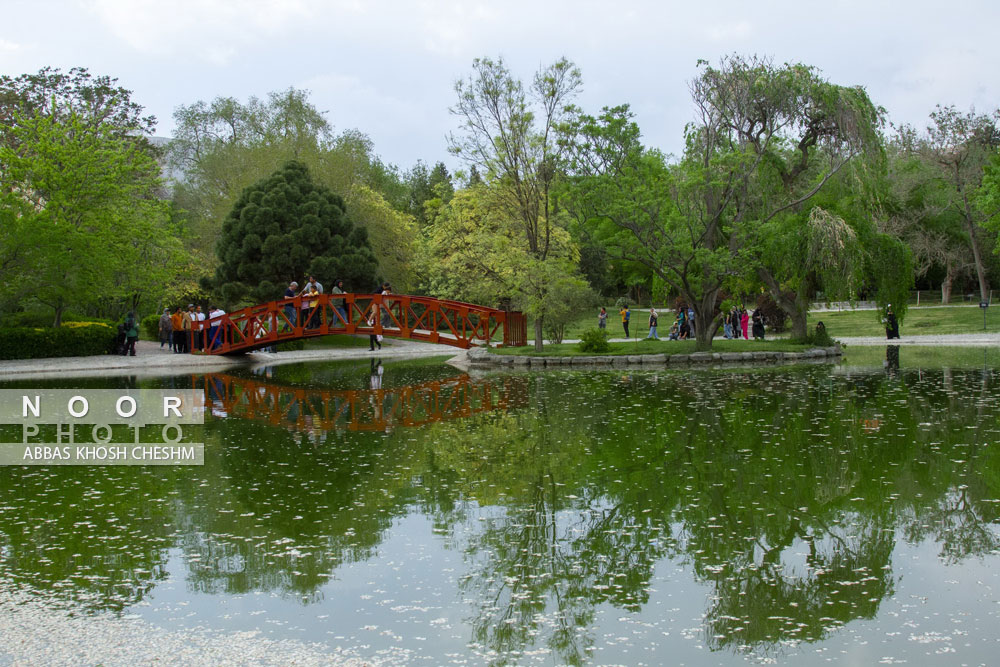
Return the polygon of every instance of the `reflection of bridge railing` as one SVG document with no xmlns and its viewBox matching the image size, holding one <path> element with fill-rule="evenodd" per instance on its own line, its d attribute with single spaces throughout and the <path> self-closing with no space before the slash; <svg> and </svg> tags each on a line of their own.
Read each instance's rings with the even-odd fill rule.
<svg viewBox="0 0 1000 667">
<path fill-rule="evenodd" d="M 191 349 L 201 348 L 207 354 L 240 353 L 287 341 L 333 334 L 372 334 L 449 345 L 465 349 L 472 346 L 489 344 L 502 331 L 503 346 L 526 346 L 526 321 L 523 313 L 506 311 L 468 303 L 411 295 L 354 294 L 350 293 L 295 297 L 249 307 L 208 320 L 193 322 Z M 203 346 L 194 346 L 196 336 Z"/>
<path fill-rule="evenodd" d="M 324 432 L 332 430 L 377 431 L 393 427 L 413 427 L 435 422 L 464 418 L 477 413 L 521 407 L 527 404 L 528 385 L 526 376 L 518 376 L 490 379 L 471 379 L 468 374 L 390 389 L 338 390 L 292 387 L 224 374 L 204 374 L 204 385 L 206 410 L 306 432 Z"/>
</svg>

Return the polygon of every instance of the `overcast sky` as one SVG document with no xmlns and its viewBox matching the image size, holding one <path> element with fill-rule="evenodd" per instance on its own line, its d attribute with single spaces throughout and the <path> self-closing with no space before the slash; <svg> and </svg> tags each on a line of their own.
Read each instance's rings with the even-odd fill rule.
<svg viewBox="0 0 1000 667">
<path fill-rule="evenodd" d="M 446 135 L 458 125 L 447 109 L 454 103 L 454 81 L 468 73 L 474 56 L 504 56 L 513 71 L 527 80 L 540 65 L 565 56 L 581 67 L 585 87 L 578 102 L 588 111 L 626 102 L 634 107 L 647 144 L 675 154 L 681 150 L 683 126 L 693 117 L 686 83 L 695 76 L 699 57 L 714 62 L 729 52 L 766 54 L 779 62 L 801 62 L 816 66 L 834 83 L 865 86 L 874 102 L 888 109 L 891 120 L 924 126 L 929 111 L 938 103 L 992 112 L 1000 103 L 1000 49 L 996 48 L 1000 6 L 998 0 L 938 2 L 912 1 L 734 2 L 699 0 L 683 2 L 551 2 L 540 0 L 528 2 L 324 0 L 4 0 L 0 13 L 0 72 L 13 76 L 47 67 L 87 66 L 92 73 L 115 76 L 159 122 L 157 136 L 171 136 L 175 107 L 224 95 L 243 99 L 290 87 L 306 88 L 337 131 L 355 127 L 369 135 L 382 159 L 407 169 L 419 159 L 459 166 L 446 150 Z"/>
</svg>

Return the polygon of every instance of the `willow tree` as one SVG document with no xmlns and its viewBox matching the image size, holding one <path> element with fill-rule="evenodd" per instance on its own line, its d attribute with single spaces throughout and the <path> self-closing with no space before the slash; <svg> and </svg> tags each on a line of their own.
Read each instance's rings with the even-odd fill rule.
<svg viewBox="0 0 1000 667">
<path fill-rule="evenodd" d="M 862 88 L 837 86 L 824 80 L 814 68 L 799 64 L 776 66 L 765 58 L 733 56 L 724 58 L 718 69 L 700 61 L 701 73 L 690 85 L 697 119 L 686 127 L 686 148 L 678 164 L 666 166 L 663 156 L 640 146 L 638 128 L 626 106 L 608 109 L 599 117 L 580 116 L 573 125 L 575 187 L 586 203 L 585 214 L 596 224 L 612 225 L 615 233 L 607 235 L 621 257 L 645 264 L 666 284 L 685 297 L 696 312 L 697 349 L 708 349 L 721 318 L 716 306 L 726 285 L 745 284 L 748 275 L 766 285 L 793 321 L 793 333 L 804 336 L 809 295 L 804 288 L 792 301 L 784 298 L 789 281 L 802 283 L 794 273 L 809 266 L 775 264 L 788 235 L 804 240 L 806 249 L 834 236 L 846 242 L 850 237 L 820 227 L 835 220 L 835 216 L 809 215 L 811 201 L 848 164 L 861 158 L 877 166 L 883 152 L 880 133 L 883 111 L 873 105 Z"/>
<path fill-rule="evenodd" d="M 534 342 L 536 350 L 541 350 L 546 306 L 551 296 L 547 290 L 554 267 L 546 265 L 552 260 L 561 265 L 565 257 L 555 257 L 558 224 L 553 190 L 558 180 L 563 148 L 558 139 L 558 127 L 572 112 L 571 102 L 581 85 L 580 72 L 570 61 L 561 59 L 537 72 L 528 88 L 508 70 L 502 59 L 474 59 L 472 74 L 455 85 L 458 101 L 450 111 L 461 120 L 461 134 L 449 136 L 449 149 L 474 167 L 482 168 L 499 197 L 498 202 L 507 216 L 516 223 L 532 263 L 523 269 L 531 279 L 520 281 L 521 293 L 516 295 L 527 303 L 527 310 L 534 312 Z"/>
</svg>

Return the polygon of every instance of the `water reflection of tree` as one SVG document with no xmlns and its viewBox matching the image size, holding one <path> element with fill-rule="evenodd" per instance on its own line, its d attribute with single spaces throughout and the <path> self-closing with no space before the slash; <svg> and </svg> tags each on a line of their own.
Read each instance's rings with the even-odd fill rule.
<svg viewBox="0 0 1000 667">
<path fill-rule="evenodd" d="M 472 600 L 484 600 L 472 620 L 476 645 L 500 663 L 515 659 L 526 647 L 544 645 L 572 665 L 585 660 L 592 642 L 587 630 L 601 604 L 637 611 L 645 603 L 654 563 L 667 556 L 690 562 L 695 576 L 713 586 L 704 631 L 709 647 L 761 654 L 777 652 L 788 643 L 818 640 L 853 619 L 872 619 L 895 585 L 891 558 L 898 530 L 916 540 L 915 525 L 933 526 L 949 554 L 987 553 L 996 530 L 983 519 L 995 516 L 997 484 L 968 485 L 976 512 L 961 513 L 963 530 L 950 530 L 930 512 L 950 511 L 948 499 L 964 460 L 949 458 L 966 434 L 952 425 L 927 428 L 927 401 L 961 402 L 964 392 L 951 388 L 951 395 L 926 398 L 927 386 L 913 392 L 904 373 L 888 382 L 884 376 L 832 380 L 826 371 L 705 376 L 706 382 L 674 382 L 650 375 L 630 376 L 627 383 L 609 383 L 607 376 L 573 377 L 578 387 L 566 392 L 557 376 L 533 378 L 533 406 L 523 414 L 476 424 L 474 442 L 444 426 L 436 440 L 435 461 L 463 471 L 463 497 L 490 508 L 480 518 L 466 506 L 450 513 L 455 532 L 471 531 L 465 548 L 471 568 L 463 588 Z M 983 423 L 981 414 L 967 414 L 971 423 Z"/>
<path fill-rule="evenodd" d="M 275 591 L 293 595 L 305 602 L 319 600 L 319 591 L 340 565 L 370 558 L 395 517 L 400 516 L 411 493 L 408 489 L 409 477 L 398 470 L 413 458 L 397 445 L 399 440 L 380 435 L 345 434 L 340 437 L 329 436 L 318 447 L 304 434 L 293 435 L 278 427 L 263 427 L 239 420 L 225 420 L 206 427 L 217 454 L 207 456 L 203 475 L 182 486 L 183 546 L 188 563 L 190 585 L 201 592 L 238 594 L 253 591 Z"/>
<path fill-rule="evenodd" d="M 0 488 L 4 489 L 0 506 L 0 571 L 5 579 L 54 601 L 72 601 L 90 610 L 120 611 L 144 599 L 159 581 L 166 579 L 167 550 L 172 541 L 172 508 L 166 499 L 177 472 L 164 468 L 55 466 L 24 468 L 0 468 Z"/>
</svg>

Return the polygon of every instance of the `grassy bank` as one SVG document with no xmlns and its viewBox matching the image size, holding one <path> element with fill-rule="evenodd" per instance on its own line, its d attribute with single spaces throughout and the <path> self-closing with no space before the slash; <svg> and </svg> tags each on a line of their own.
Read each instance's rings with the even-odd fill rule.
<svg viewBox="0 0 1000 667">
<path fill-rule="evenodd" d="M 983 312 L 977 307 L 953 305 L 942 307 L 910 307 L 900 327 L 901 335 L 923 335 L 977 333 L 983 331 Z M 884 327 L 873 310 L 817 312 L 809 313 L 808 322 L 811 329 L 817 322 L 822 321 L 833 338 L 856 336 L 885 336 Z M 567 327 L 564 338 L 571 340 L 579 339 L 585 330 L 597 327 L 597 308 L 578 315 Z M 632 334 L 641 338 L 647 334 L 648 310 L 632 310 L 630 329 Z M 1000 332 L 1000 303 L 993 308 L 987 309 L 986 318 L 986 332 Z M 613 338 L 623 337 L 624 333 L 617 310 L 609 307 L 608 330 Z M 674 318 L 674 312 L 658 309 L 661 335 L 669 330 Z M 530 322 L 528 328 L 530 338 L 533 332 Z M 768 330 L 768 338 L 773 335 Z M 721 336 L 721 329 L 716 344 Z"/>
<path fill-rule="evenodd" d="M 674 341 L 634 340 L 629 342 L 611 343 L 611 349 L 606 355 L 675 354 L 690 354 L 696 352 L 696 340 Z M 813 346 L 794 344 L 787 341 L 744 341 L 717 339 L 713 342 L 712 353 L 767 351 L 801 352 Z M 531 346 L 515 348 L 491 348 L 492 353 L 504 355 L 535 356 L 599 356 L 594 353 L 580 351 L 578 343 L 546 344 L 542 352 L 535 352 Z"/>
</svg>

